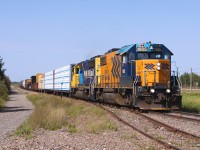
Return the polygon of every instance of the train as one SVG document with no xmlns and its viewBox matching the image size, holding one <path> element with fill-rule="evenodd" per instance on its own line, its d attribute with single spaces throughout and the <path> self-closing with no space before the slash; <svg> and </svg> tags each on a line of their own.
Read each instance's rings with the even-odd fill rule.
<svg viewBox="0 0 200 150">
<path fill-rule="evenodd" d="M 127 107 L 136 108 L 143 110 L 180 110 L 182 106 L 182 100 L 180 84 L 181 84 L 177 73 L 171 70 L 171 58 L 173 54 L 164 44 L 154 44 L 150 42 L 146 42 L 141 44 L 133 44 L 124 46 L 120 48 L 112 48 L 102 55 L 98 55 L 75 64 L 70 64 L 50 71 L 45 73 L 39 73 L 21 82 L 21 87 L 28 90 L 38 91 L 47 93 L 60 94 L 71 97 L 97 102 L 114 104 Z"/>
</svg>

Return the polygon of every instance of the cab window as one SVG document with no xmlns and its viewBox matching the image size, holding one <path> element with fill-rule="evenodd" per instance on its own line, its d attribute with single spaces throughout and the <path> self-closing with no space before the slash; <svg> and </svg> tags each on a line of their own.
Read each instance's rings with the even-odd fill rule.
<svg viewBox="0 0 200 150">
<path fill-rule="evenodd" d="M 135 56 L 134 53 L 130 53 L 129 56 L 129 60 L 135 60 Z"/>
<path fill-rule="evenodd" d="M 170 55 L 169 54 L 165 54 L 164 57 L 164 59 L 170 59 Z"/>
<path fill-rule="evenodd" d="M 75 73 L 76 74 L 80 73 L 79 72 L 79 68 L 76 68 Z"/>
<path fill-rule="evenodd" d="M 138 53 L 138 59 L 148 59 L 148 53 Z"/>
<path fill-rule="evenodd" d="M 150 59 L 160 59 L 161 58 L 161 54 L 159 53 L 150 53 Z"/>
<path fill-rule="evenodd" d="M 123 55 L 122 60 L 124 64 L 127 63 L 127 59 L 126 55 Z"/>
</svg>

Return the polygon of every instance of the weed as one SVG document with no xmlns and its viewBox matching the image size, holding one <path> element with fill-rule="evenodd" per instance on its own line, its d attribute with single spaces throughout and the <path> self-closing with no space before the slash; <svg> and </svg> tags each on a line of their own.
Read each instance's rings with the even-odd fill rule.
<svg viewBox="0 0 200 150">
<path fill-rule="evenodd" d="M 93 114 L 97 115 L 97 117 L 101 117 L 105 115 L 105 112 L 101 109 L 97 107 L 91 107 L 90 110 Z"/>
<path fill-rule="evenodd" d="M 149 146 L 149 147 L 144 148 L 141 150 L 155 150 L 157 149 L 153 146 Z"/>
<path fill-rule="evenodd" d="M 70 107 L 66 108 L 66 113 L 70 115 L 70 117 L 75 118 L 81 114 L 83 113 L 85 107 L 81 105 L 71 105 Z"/>
<path fill-rule="evenodd" d="M 148 132 L 149 129 L 146 127 L 144 129 L 145 132 Z"/>
<path fill-rule="evenodd" d="M 76 133 L 77 131 L 76 127 L 74 126 L 76 125 L 70 124 L 69 124 L 68 128 L 68 132 L 72 133 Z"/>
<path fill-rule="evenodd" d="M 156 137 L 156 138 L 160 140 L 164 140 L 165 138 L 159 135 Z"/>
<path fill-rule="evenodd" d="M 79 131 L 97 133 L 101 132 L 105 130 L 112 130 L 116 131 L 117 130 L 117 126 L 108 119 L 105 112 L 99 108 L 91 106 L 79 101 L 75 101 L 68 98 L 63 98 L 61 101 L 60 97 L 55 96 L 51 95 L 41 94 L 30 94 L 32 95 L 27 95 L 27 98 L 35 105 L 35 109 L 34 111 L 28 120 L 17 129 L 15 133 L 18 135 L 21 135 L 27 137 L 31 137 L 33 131 L 37 129 L 38 128 L 42 128 L 48 130 L 55 130 L 60 129 L 65 126 L 69 127 L 68 128 L 68 132 L 73 133 L 75 133 Z"/>
<path fill-rule="evenodd" d="M 126 140 L 131 140 L 136 138 L 137 137 L 135 133 L 130 134 L 132 135 L 122 135 L 122 138 Z"/>
<path fill-rule="evenodd" d="M 89 125 L 89 132 L 94 133 L 92 134 L 97 134 L 101 132 L 109 129 L 115 131 L 119 130 L 118 129 L 118 127 L 113 123 L 109 121 L 105 118 L 101 118 L 101 119 L 94 121 Z"/>
<path fill-rule="evenodd" d="M 31 125 L 28 121 L 26 122 L 19 127 L 18 128 L 15 132 L 16 135 L 20 135 L 26 137 L 26 139 L 28 139 L 32 137 L 32 126 Z"/>
</svg>

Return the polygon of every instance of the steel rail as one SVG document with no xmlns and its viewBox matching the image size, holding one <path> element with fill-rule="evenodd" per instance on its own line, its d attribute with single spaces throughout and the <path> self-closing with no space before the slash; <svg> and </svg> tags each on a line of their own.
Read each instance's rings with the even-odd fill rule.
<svg viewBox="0 0 200 150">
<path fill-rule="evenodd" d="M 200 114 L 192 113 L 185 112 L 181 111 L 173 111 L 171 112 L 176 113 L 182 115 L 186 115 L 191 116 L 200 117 Z"/>
<path fill-rule="evenodd" d="M 170 117 L 174 117 L 174 118 L 187 120 L 195 122 L 200 123 L 200 119 L 194 118 L 186 117 L 182 115 L 177 115 L 166 113 L 164 113 L 162 114 Z"/>
<path fill-rule="evenodd" d="M 162 126 L 169 130 L 169 131 L 177 133 L 182 135 L 185 136 L 198 140 L 200 140 L 200 137 L 198 136 L 184 131 L 176 128 L 164 123 L 154 119 L 145 115 L 141 113 L 135 113 L 143 117 L 151 122 L 152 122 L 160 126 Z"/>
<path fill-rule="evenodd" d="M 135 127 L 124 120 L 111 111 L 100 105 L 94 104 L 96 106 L 106 111 L 113 117 L 125 125 L 128 126 L 134 130 L 136 130 L 138 132 L 151 139 L 162 145 L 168 149 L 180 150 L 181 149 L 168 143 L 158 139 L 149 134 L 148 134 L 141 130 Z"/>
</svg>

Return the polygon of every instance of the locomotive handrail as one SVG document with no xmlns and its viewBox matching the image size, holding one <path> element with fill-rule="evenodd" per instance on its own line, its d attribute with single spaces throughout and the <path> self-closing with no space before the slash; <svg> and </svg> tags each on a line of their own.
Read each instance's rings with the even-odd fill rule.
<svg viewBox="0 0 200 150">
<path fill-rule="evenodd" d="M 133 83 L 133 92 L 135 95 L 136 91 L 136 86 L 138 82 L 139 76 L 136 76 L 136 77 Z"/>
<path fill-rule="evenodd" d="M 179 90 L 180 88 L 180 94 L 182 90 L 182 83 L 179 77 L 176 77 L 178 84 Z"/>
</svg>

